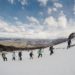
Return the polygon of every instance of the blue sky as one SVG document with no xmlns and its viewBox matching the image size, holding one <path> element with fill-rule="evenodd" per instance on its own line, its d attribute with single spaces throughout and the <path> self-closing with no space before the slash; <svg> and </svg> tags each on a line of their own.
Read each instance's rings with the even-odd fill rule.
<svg viewBox="0 0 75 75">
<path fill-rule="evenodd" d="M 27 35 L 32 37 L 34 35 L 35 38 L 42 36 L 41 35 L 45 38 L 50 38 L 50 34 L 52 36 L 56 35 L 54 36 L 56 37 L 62 33 L 63 35 L 67 35 L 72 32 L 74 31 L 75 24 L 74 19 L 75 21 L 75 11 L 74 0 L 0 0 L 0 32 L 1 36 L 7 37 L 6 36 L 6 35 L 9 36 L 14 36 L 19 37 L 17 36 L 22 37 L 27 37 Z M 21 35 L 16 35 L 19 34 Z"/>
</svg>

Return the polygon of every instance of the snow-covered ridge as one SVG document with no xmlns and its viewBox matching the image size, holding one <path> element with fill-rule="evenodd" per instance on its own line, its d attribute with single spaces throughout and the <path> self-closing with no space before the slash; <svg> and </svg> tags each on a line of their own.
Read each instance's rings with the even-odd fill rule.
<svg viewBox="0 0 75 75">
<path fill-rule="evenodd" d="M 26 75 L 24 74 L 29 75 L 74 75 L 75 73 L 75 57 L 74 59 L 75 55 L 75 47 L 71 47 L 71 48 L 67 50 L 66 48 L 67 44 L 68 43 L 65 43 L 55 46 L 55 48 L 61 48 L 59 49 L 54 49 L 54 53 L 51 57 L 49 54 L 49 50 L 48 48 L 44 49 L 43 53 L 43 57 L 38 59 L 37 56 L 37 51 L 38 50 L 34 51 L 34 56 L 33 60 L 30 60 L 29 57 L 29 52 L 22 52 L 23 54 L 23 60 L 21 61 L 19 61 L 17 55 L 17 51 L 16 54 L 16 61 L 12 61 L 12 53 L 9 53 L 7 54 L 8 60 L 7 62 L 3 62 L 1 56 L 0 57 L 0 74 L 3 75 Z M 75 42 L 73 41 L 72 42 L 73 45 Z M 63 48 L 64 48 L 66 49 L 62 49 Z"/>
</svg>

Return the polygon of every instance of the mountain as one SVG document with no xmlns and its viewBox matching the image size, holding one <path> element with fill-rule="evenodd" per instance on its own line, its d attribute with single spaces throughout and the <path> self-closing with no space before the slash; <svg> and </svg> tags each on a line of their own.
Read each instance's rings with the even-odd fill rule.
<svg viewBox="0 0 75 75">
<path fill-rule="evenodd" d="M 49 49 L 47 48 L 43 50 L 43 57 L 38 59 L 37 56 L 37 51 L 38 50 L 34 51 L 34 56 L 33 60 L 30 60 L 29 57 L 29 52 L 24 52 L 23 50 L 22 54 L 23 52 L 23 59 L 24 60 L 20 61 L 18 59 L 17 53 L 19 52 L 16 52 L 16 61 L 12 61 L 12 53 L 9 53 L 7 54 L 8 60 L 7 62 L 3 62 L 1 56 L 0 57 L 0 74 L 3 75 L 75 75 L 75 47 L 71 47 L 71 48 L 67 50 L 66 47 L 67 47 L 67 43 L 65 43 L 55 46 L 54 53 L 51 57 L 49 54 Z M 72 44 L 75 44 L 75 41 L 73 41 Z"/>
</svg>

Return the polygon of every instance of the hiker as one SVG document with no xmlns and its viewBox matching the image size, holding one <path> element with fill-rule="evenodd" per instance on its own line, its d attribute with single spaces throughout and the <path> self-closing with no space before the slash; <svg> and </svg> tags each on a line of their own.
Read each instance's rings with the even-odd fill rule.
<svg viewBox="0 0 75 75">
<path fill-rule="evenodd" d="M 3 61 L 7 61 L 7 57 L 6 57 L 5 53 L 2 53 L 2 55 Z"/>
<path fill-rule="evenodd" d="M 71 40 L 74 36 L 74 33 L 71 33 L 68 38 L 68 44 L 67 49 L 70 48 L 71 44 Z"/>
<path fill-rule="evenodd" d="M 42 57 L 42 52 L 41 47 L 38 52 L 38 58 L 41 57 Z"/>
<path fill-rule="evenodd" d="M 18 53 L 19 59 L 20 60 L 22 60 L 22 52 L 20 52 Z"/>
<path fill-rule="evenodd" d="M 33 51 L 31 51 L 29 55 L 30 55 L 30 59 L 33 59 Z"/>
<path fill-rule="evenodd" d="M 13 52 L 12 56 L 12 60 L 16 61 L 15 60 L 15 52 Z"/>
<path fill-rule="evenodd" d="M 70 48 L 71 44 L 71 39 L 68 39 L 68 44 L 67 49 Z"/>
<path fill-rule="evenodd" d="M 54 49 L 53 46 L 51 46 L 49 47 L 50 55 L 52 55 L 54 53 L 53 50 Z"/>
</svg>

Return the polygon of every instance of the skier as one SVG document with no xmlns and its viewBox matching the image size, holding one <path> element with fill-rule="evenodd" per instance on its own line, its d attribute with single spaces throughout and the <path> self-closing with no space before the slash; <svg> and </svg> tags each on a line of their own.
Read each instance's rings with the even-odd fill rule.
<svg viewBox="0 0 75 75">
<path fill-rule="evenodd" d="M 54 50 L 53 46 L 51 46 L 49 47 L 50 53 L 51 56 L 54 52 L 53 51 L 53 48 Z"/>
</svg>

